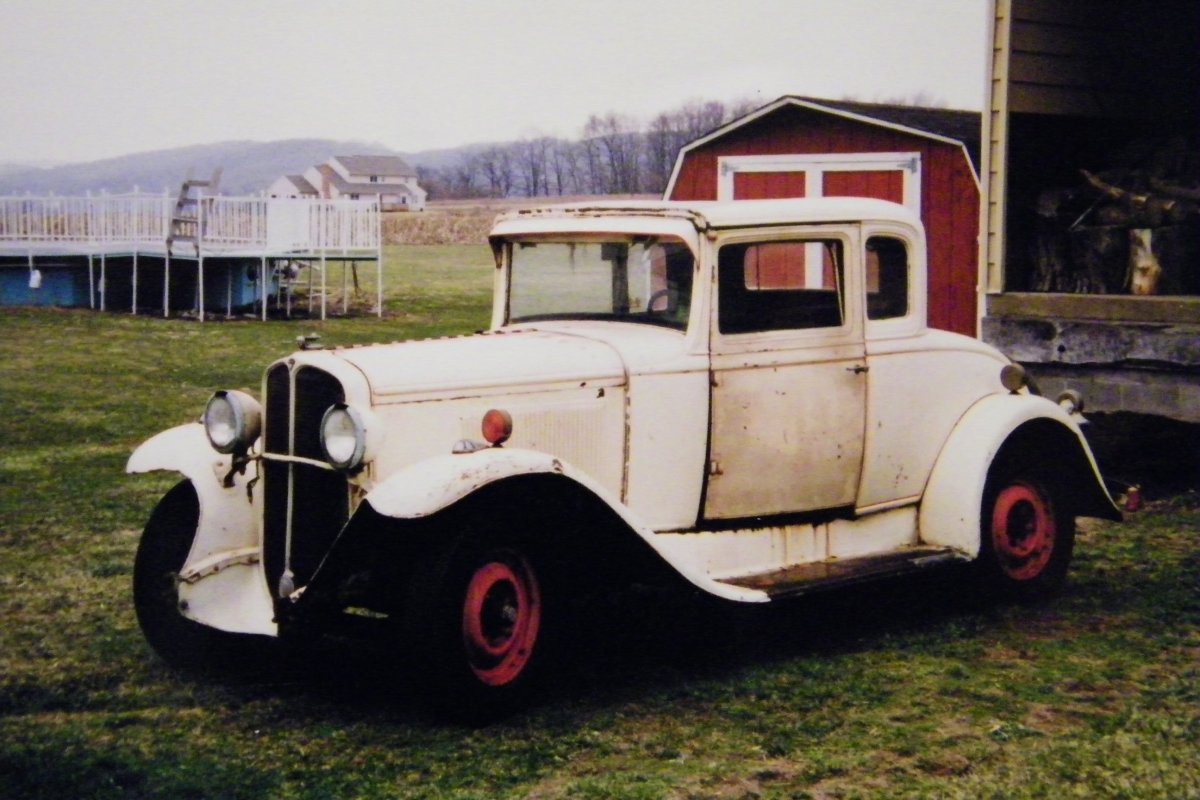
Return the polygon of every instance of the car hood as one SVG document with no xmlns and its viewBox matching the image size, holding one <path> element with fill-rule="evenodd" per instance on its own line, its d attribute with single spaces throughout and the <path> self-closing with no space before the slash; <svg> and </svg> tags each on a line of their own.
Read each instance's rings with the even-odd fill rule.
<svg viewBox="0 0 1200 800">
<path fill-rule="evenodd" d="M 504 390 L 536 391 L 552 385 L 579 386 L 584 383 L 602 386 L 623 385 L 626 380 L 625 364 L 617 350 L 608 343 L 591 338 L 559 332 L 522 330 L 490 332 L 469 336 L 339 349 L 332 353 L 355 367 L 366 377 L 374 402 L 388 402 L 388 398 L 458 397 Z"/>
</svg>

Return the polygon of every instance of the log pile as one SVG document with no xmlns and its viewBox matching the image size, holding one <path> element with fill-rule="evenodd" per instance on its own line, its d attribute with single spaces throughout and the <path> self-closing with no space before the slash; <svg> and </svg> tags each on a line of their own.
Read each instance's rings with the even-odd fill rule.
<svg viewBox="0 0 1200 800">
<path fill-rule="evenodd" d="M 1116 160 L 1132 165 L 1093 171 L 1081 170 L 1080 181 L 1074 186 L 1047 189 L 1040 194 L 1037 205 L 1038 226 L 1030 288 L 1035 291 L 1102 294 L 1175 295 L 1200 294 L 1200 147 L 1180 136 L 1164 142 L 1139 143 Z"/>
</svg>

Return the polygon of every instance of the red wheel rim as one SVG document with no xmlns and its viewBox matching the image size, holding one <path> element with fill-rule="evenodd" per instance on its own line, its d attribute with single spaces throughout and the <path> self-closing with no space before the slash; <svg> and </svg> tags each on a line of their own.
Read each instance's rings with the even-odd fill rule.
<svg viewBox="0 0 1200 800">
<path fill-rule="evenodd" d="M 1008 577 L 1020 581 L 1030 580 L 1040 575 L 1050 560 L 1056 537 L 1056 524 L 1054 515 L 1047 501 L 1037 489 L 1025 483 L 1014 483 L 1000 492 L 994 504 L 991 525 L 992 539 L 999 566 Z"/>
<path fill-rule="evenodd" d="M 466 589 L 462 612 L 462 630 L 468 665 L 479 680 L 488 686 L 502 686 L 516 679 L 528 665 L 539 631 L 541 615 L 540 593 L 533 571 L 523 558 L 492 561 L 480 566 L 471 576 Z"/>
</svg>

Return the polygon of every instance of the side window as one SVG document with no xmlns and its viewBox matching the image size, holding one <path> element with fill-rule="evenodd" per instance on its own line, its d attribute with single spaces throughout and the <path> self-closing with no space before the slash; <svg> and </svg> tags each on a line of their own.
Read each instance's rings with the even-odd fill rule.
<svg viewBox="0 0 1200 800">
<path fill-rule="evenodd" d="M 733 334 L 780 330 L 839 327 L 843 324 L 845 311 L 842 241 L 829 239 L 762 242 L 727 245 L 721 249 L 718 259 L 719 332 Z"/>
<path fill-rule="evenodd" d="M 906 246 L 903 240 L 885 236 L 872 236 L 867 241 L 866 252 L 867 315 L 869 320 L 881 320 L 903 317 L 908 314 L 909 267 Z"/>
</svg>

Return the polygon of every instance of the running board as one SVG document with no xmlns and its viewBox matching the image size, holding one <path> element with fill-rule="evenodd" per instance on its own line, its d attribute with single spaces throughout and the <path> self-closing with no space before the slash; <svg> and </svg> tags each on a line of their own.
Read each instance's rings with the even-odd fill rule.
<svg viewBox="0 0 1200 800">
<path fill-rule="evenodd" d="M 880 554 L 802 564 L 768 572 L 724 579 L 719 582 L 739 587 L 764 591 L 772 600 L 798 596 L 811 592 L 845 586 L 866 581 L 907 574 L 946 564 L 965 562 L 969 560 L 964 554 L 951 548 L 926 546 L 909 548 Z"/>
</svg>

